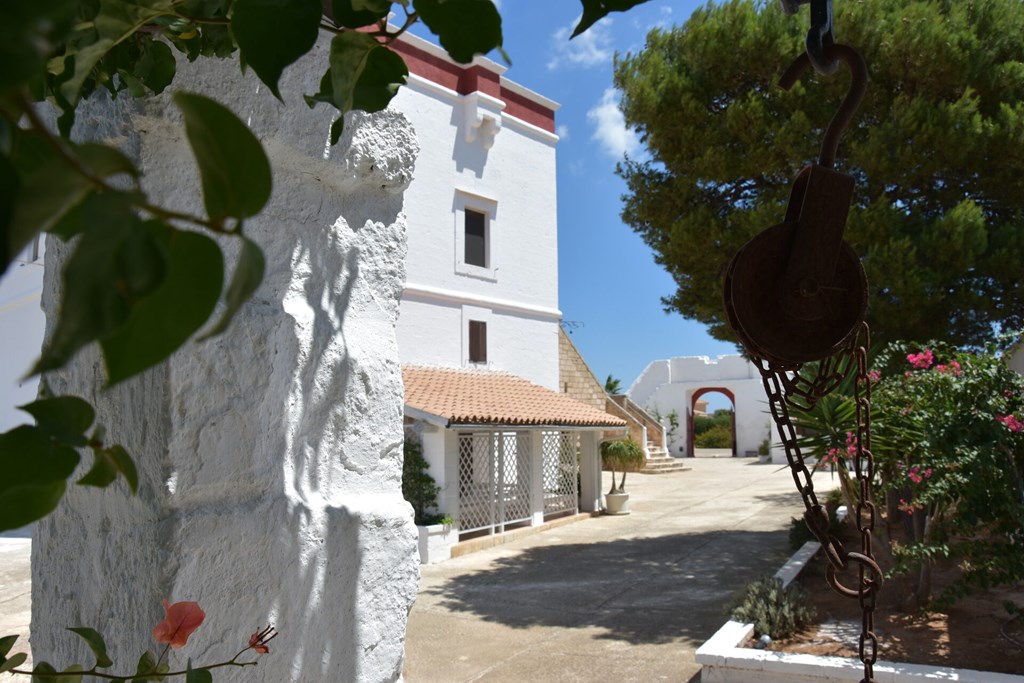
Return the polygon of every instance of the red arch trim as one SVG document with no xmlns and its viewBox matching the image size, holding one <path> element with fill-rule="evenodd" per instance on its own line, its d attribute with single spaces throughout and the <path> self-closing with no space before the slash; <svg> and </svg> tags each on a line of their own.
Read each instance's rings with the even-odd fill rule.
<svg viewBox="0 0 1024 683">
<path fill-rule="evenodd" d="M 694 457 L 695 453 L 694 444 L 694 431 L 693 424 L 694 410 L 698 399 L 706 393 L 722 393 L 733 403 L 732 438 L 732 454 L 734 458 L 737 454 L 736 447 L 736 403 L 735 396 L 732 391 L 724 387 L 706 387 L 696 390 L 691 397 L 691 403 L 687 417 L 687 457 Z"/>
</svg>

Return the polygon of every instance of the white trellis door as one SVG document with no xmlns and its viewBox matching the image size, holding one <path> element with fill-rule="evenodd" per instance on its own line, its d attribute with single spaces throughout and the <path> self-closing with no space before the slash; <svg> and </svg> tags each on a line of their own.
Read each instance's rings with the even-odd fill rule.
<svg viewBox="0 0 1024 683">
<path fill-rule="evenodd" d="M 459 528 L 462 533 L 487 529 L 492 533 L 505 531 L 505 525 L 529 521 L 531 517 L 530 484 L 530 446 L 529 432 L 474 432 L 459 434 Z"/>
<path fill-rule="evenodd" d="M 544 510 L 545 516 L 578 511 L 579 435 L 575 432 L 543 432 L 543 476 Z"/>
</svg>

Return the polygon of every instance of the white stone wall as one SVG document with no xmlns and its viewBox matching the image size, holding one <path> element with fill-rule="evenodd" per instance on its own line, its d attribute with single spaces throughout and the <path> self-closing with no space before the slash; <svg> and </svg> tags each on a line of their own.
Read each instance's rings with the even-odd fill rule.
<svg viewBox="0 0 1024 683">
<path fill-rule="evenodd" d="M 413 75 L 391 105 L 410 118 L 422 142 L 416 177 L 406 194 L 409 235 L 408 279 L 399 322 L 399 344 L 402 362 L 466 367 L 468 319 L 488 321 L 488 367 L 512 372 L 547 387 L 558 389 L 558 330 L 557 221 L 555 162 L 556 136 L 502 114 L 486 95 L 478 99 L 502 120 L 490 148 L 479 134 L 472 142 L 466 140 L 466 97 Z M 488 212 L 490 219 L 490 262 L 485 270 L 462 265 L 462 210 L 467 206 Z"/>
<path fill-rule="evenodd" d="M 406 118 L 395 112 L 350 117 L 341 144 L 324 152 L 333 110 L 324 106 L 309 111 L 300 95 L 315 92 L 327 53 L 322 43 L 306 61 L 287 70 L 280 88 L 289 106 L 277 102 L 251 74 L 239 76 L 237 62 L 180 64 L 176 87 L 213 95 L 248 122 L 273 160 L 274 190 L 270 205 L 245 228 L 266 252 L 267 270 L 263 284 L 224 336 L 180 350 L 170 362 L 108 391 L 99 391 L 99 354 L 89 349 L 51 378 L 55 391 L 81 394 L 94 401 L 110 438 L 126 445 L 140 467 L 140 494 L 131 498 L 121 483 L 105 490 L 71 488 L 64 504 L 38 525 L 33 545 L 32 641 L 35 658 L 60 666 L 92 660 L 78 640 L 63 627 L 85 624 L 103 631 L 119 669 L 133 667 L 141 651 L 153 645 L 150 632 L 163 615 L 160 600 L 198 600 L 208 617 L 183 651 L 173 652 L 174 666 L 230 658 L 259 627 L 272 622 L 281 632 L 257 667 L 233 675 L 250 682 L 394 681 L 401 679 L 406 618 L 417 590 L 418 564 L 411 507 L 400 496 L 403 397 L 395 331 L 406 249 L 402 194 L 412 175 L 418 144 Z M 176 208 L 200 210 L 200 187 L 178 114 L 167 97 L 137 103 L 125 96 L 112 103 L 97 100 L 83 108 L 77 132 L 84 137 L 110 140 L 137 159 L 156 201 Z M 60 284 L 53 274 L 67 252 L 58 245 L 49 251 L 44 306 L 52 313 Z"/>
<path fill-rule="evenodd" d="M 677 457 L 685 454 L 688 424 L 686 418 L 694 393 L 705 388 L 723 388 L 733 392 L 736 429 L 736 453 L 741 456 L 757 449 L 767 435 L 771 423 L 767 403 L 759 373 L 754 365 L 741 356 L 720 356 L 714 361 L 706 357 L 679 357 L 651 362 L 629 388 L 627 394 L 634 402 L 647 409 L 653 408 L 663 415 L 675 409 L 680 417 L 680 425 L 669 445 L 669 452 Z M 772 441 L 778 438 L 773 432 Z"/>
</svg>

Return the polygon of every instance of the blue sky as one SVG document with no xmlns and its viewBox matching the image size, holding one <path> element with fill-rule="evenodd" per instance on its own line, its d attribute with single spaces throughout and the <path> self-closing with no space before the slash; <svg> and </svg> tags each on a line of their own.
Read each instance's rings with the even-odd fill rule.
<svg viewBox="0 0 1024 683">
<path fill-rule="evenodd" d="M 736 354 L 736 346 L 711 339 L 703 325 L 663 311 L 660 299 L 675 292 L 673 280 L 654 262 L 651 251 L 620 218 L 625 183 L 614 174 L 615 163 L 626 153 L 637 159 L 644 153 L 634 133 L 625 129 L 616 105 L 618 97 L 612 86 L 612 56 L 641 50 L 649 28 L 683 23 L 695 8 L 705 3 L 692 0 L 652 0 L 625 13 L 614 13 L 571 42 L 568 38 L 579 17 L 580 5 L 576 0 L 541 3 L 526 0 L 500 0 L 505 46 L 513 62 L 505 76 L 562 104 L 555 121 L 562 139 L 558 145 L 559 260 L 560 306 L 565 320 L 573 323 L 571 338 L 601 381 L 611 372 L 628 387 L 651 361 L 677 356 Z M 712 400 L 712 408 L 729 405 L 723 396 L 721 403 Z"/>
</svg>

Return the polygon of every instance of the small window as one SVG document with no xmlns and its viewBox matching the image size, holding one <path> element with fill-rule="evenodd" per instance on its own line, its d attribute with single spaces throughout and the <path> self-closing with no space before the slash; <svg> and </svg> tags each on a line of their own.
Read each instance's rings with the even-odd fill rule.
<svg viewBox="0 0 1024 683">
<path fill-rule="evenodd" d="M 475 363 L 487 363 L 487 330 L 486 322 L 470 320 L 469 323 L 469 361 Z"/>
<path fill-rule="evenodd" d="M 486 217 L 484 213 L 467 208 L 464 212 L 465 218 L 465 236 L 464 259 L 466 264 L 484 268 L 488 267 L 487 260 L 486 225 Z"/>
</svg>

